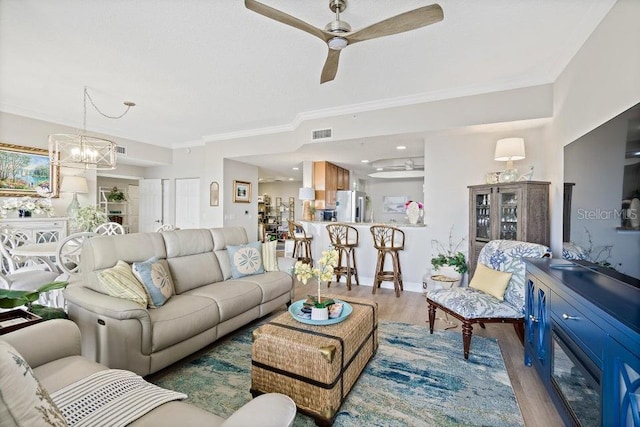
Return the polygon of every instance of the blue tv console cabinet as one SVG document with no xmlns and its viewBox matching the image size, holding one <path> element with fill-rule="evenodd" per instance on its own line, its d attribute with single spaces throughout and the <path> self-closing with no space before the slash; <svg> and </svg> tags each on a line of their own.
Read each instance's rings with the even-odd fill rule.
<svg viewBox="0 0 640 427">
<path fill-rule="evenodd" d="M 559 259 L 527 260 L 524 364 L 535 368 L 567 426 L 629 426 L 640 427 L 640 288 L 603 274 L 601 268 L 591 268 Z"/>
</svg>

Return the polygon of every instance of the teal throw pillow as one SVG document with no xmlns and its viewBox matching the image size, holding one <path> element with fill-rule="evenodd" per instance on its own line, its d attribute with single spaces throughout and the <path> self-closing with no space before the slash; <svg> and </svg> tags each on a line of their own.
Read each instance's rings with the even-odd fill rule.
<svg viewBox="0 0 640 427">
<path fill-rule="evenodd" d="M 157 308 L 163 305 L 174 293 L 174 285 L 170 274 L 160 261 L 155 256 L 144 262 L 133 262 L 132 269 L 134 275 L 142 284 L 148 296 L 149 304 L 149 308 Z"/>
<path fill-rule="evenodd" d="M 262 249 L 262 244 L 258 241 L 244 245 L 234 246 L 227 246 L 228 255 L 231 263 L 232 275 L 233 278 L 238 278 L 250 275 L 264 273 L 261 253 Z"/>
</svg>

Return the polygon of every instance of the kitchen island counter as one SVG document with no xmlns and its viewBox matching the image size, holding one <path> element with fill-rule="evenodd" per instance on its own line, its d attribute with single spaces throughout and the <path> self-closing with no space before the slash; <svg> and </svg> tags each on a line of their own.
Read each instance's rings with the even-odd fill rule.
<svg viewBox="0 0 640 427">
<path fill-rule="evenodd" d="M 431 266 L 427 258 L 429 251 L 426 226 L 422 224 L 392 223 L 383 224 L 401 229 L 405 234 L 405 249 L 399 253 L 403 277 L 404 291 L 422 292 L 422 278 Z M 371 225 L 381 225 L 381 223 L 347 223 L 357 229 L 359 234 L 359 245 L 355 251 L 356 262 L 361 286 L 372 286 L 376 263 L 377 252 L 373 245 L 373 240 L 370 230 Z M 319 259 L 322 251 L 326 250 L 330 245 L 330 241 L 326 226 L 336 222 L 324 221 L 300 221 L 307 233 L 313 235 L 312 252 L 314 260 Z M 383 282 L 381 288 L 393 290 L 393 282 Z M 387 259 L 387 269 L 390 268 L 391 260 Z"/>
</svg>

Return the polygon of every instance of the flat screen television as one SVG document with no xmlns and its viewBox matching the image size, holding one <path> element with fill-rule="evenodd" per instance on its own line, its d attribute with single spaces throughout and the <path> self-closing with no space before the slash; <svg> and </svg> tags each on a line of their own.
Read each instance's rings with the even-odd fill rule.
<svg viewBox="0 0 640 427">
<path fill-rule="evenodd" d="M 582 265 L 589 265 L 599 271 L 640 287 L 640 107 L 639 103 L 564 147 L 564 173 L 565 191 L 563 229 L 563 257 L 567 259 L 578 259 Z"/>
</svg>

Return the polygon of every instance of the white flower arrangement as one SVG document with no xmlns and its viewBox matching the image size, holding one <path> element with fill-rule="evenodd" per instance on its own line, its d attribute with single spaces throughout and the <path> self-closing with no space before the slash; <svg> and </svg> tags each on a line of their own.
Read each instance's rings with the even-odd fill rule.
<svg viewBox="0 0 640 427">
<path fill-rule="evenodd" d="M 314 277 L 317 279 L 318 286 L 317 293 L 317 298 L 310 296 L 314 300 L 316 308 L 322 308 L 329 304 L 333 304 L 333 300 L 322 301 L 321 296 L 321 291 L 320 287 L 322 281 L 330 281 L 334 274 L 334 267 L 337 266 L 338 260 L 338 251 L 330 246 L 327 250 L 322 252 L 322 256 L 317 262 L 317 267 L 313 267 L 308 263 L 301 261 L 297 261 L 293 267 L 292 271 L 296 278 L 305 285 L 307 284 L 308 280 Z"/>
<path fill-rule="evenodd" d="M 36 214 L 45 214 L 49 216 L 54 216 L 54 209 L 51 203 L 51 198 L 35 198 L 27 196 L 21 198 L 11 198 L 4 200 L 4 201 L 0 210 L 0 217 L 5 218 L 10 211 L 27 211 Z"/>
<path fill-rule="evenodd" d="M 75 224 L 76 226 L 84 231 L 91 231 L 97 226 L 108 221 L 108 217 L 106 213 L 95 206 L 86 206 L 78 209 L 75 214 L 71 219 Z"/>
</svg>

